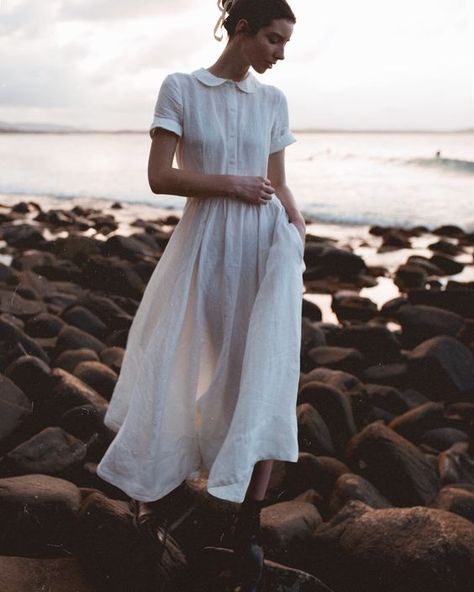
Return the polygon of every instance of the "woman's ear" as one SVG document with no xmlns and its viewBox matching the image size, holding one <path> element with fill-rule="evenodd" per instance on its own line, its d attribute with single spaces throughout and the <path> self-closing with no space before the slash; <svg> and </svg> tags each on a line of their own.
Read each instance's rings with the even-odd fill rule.
<svg viewBox="0 0 474 592">
<path fill-rule="evenodd" d="M 250 31 L 247 19 L 240 19 L 236 25 L 235 32 L 236 33 L 241 33 L 239 32 L 247 33 Z"/>
</svg>

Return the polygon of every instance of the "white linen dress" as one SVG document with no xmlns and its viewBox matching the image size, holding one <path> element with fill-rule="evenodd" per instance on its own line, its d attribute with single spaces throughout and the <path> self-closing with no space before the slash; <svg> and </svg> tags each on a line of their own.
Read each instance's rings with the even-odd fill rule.
<svg viewBox="0 0 474 592">
<path fill-rule="evenodd" d="M 243 502 L 256 461 L 270 459 L 297 462 L 298 456 L 296 401 L 300 367 L 301 320 L 304 261 L 304 244 L 296 226 L 292 223 L 276 193 L 265 205 L 252 205 L 236 198 L 187 198 L 183 213 L 149 281 L 130 329 L 121 370 L 104 420 L 106 425 L 117 433 L 97 467 L 97 474 L 134 498 L 146 502 L 160 499 L 187 479 L 206 477 L 208 493 L 225 500 Z M 268 155 L 296 141 L 289 129 L 287 99 L 280 89 L 260 82 L 251 72 L 240 83 L 215 76 L 203 67 L 191 73 L 172 73 L 165 78 L 159 92 L 150 134 L 159 126 L 178 134 L 177 161 L 179 168 L 211 174 L 267 176 Z"/>
</svg>

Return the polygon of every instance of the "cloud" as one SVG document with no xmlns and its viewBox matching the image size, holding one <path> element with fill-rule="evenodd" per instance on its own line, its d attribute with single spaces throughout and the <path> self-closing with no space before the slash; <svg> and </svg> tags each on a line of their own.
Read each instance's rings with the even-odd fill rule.
<svg viewBox="0 0 474 592">
<path fill-rule="evenodd" d="M 188 0 L 141 0 L 137 3 L 132 0 L 63 0 L 58 16 L 62 19 L 66 20 L 75 19 L 89 21 L 104 20 L 108 21 L 139 18 L 152 15 L 169 14 L 183 12 L 191 7 L 191 2 Z"/>
</svg>

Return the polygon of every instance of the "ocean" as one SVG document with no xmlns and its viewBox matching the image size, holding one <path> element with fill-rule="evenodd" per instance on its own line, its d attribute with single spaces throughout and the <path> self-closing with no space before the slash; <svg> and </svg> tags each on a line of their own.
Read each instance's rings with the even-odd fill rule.
<svg viewBox="0 0 474 592">
<path fill-rule="evenodd" d="M 442 224 L 457 224 L 467 231 L 474 231 L 474 132 L 444 133 L 360 133 L 326 132 L 322 133 L 294 133 L 298 141 L 286 149 L 287 181 L 302 212 L 319 224 L 356 225 L 391 225 L 407 227 L 421 224 L 431 229 Z M 155 205 L 161 208 L 183 210 L 185 197 L 156 195 L 150 191 L 147 180 L 147 168 L 150 139 L 145 133 L 36 134 L 32 133 L 0 133 L 0 194 L 18 195 L 22 199 L 46 196 L 67 200 L 77 197 L 118 201 L 126 203 Z"/>
</svg>

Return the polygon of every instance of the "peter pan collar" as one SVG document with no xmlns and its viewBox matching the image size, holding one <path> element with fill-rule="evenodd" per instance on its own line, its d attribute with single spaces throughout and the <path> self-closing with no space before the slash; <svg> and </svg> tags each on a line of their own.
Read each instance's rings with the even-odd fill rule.
<svg viewBox="0 0 474 592">
<path fill-rule="evenodd" d="M 218 77 L 209 72 L 208 70 L 203 67 L 191 73 L 200 81 L 200 82 L 208 86 L 217 86 L 227 82 L 232 82 L 237 85 L 240 90 L 249 93 L 255 93 L 257 82 L 255 78 L 250 71 L 247 75 L 246 78 L 241 81 L 234 81 Z"/>
</svg>

